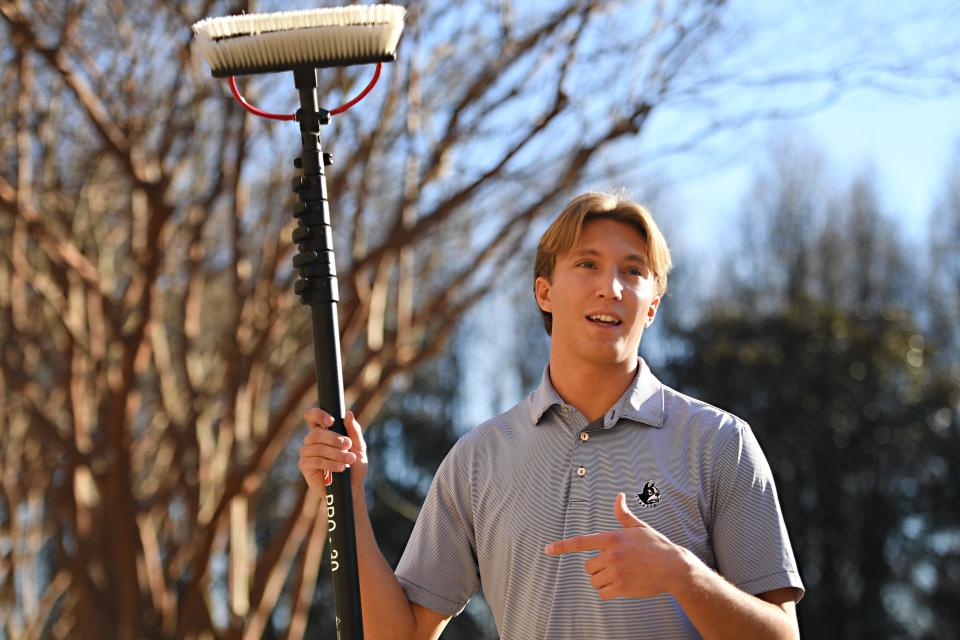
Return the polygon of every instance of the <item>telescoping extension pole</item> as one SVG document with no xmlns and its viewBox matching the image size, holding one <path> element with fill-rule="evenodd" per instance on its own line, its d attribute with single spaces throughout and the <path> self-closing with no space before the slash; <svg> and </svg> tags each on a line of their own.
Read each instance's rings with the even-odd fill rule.
<svg viewBox="0 0 960 640">
<path fill-rule="evenodd" d="M 395 59 L 396 47 L 402 31 L 405 9 L 390 5 L 368 5 L 333 9 L 321 9 L 207 19 L 192 25 L 198 48 L 209 63 L 215 77 L 230 77 L 230 85 L 237 100 L 256 115 L 279 120 L 297 120 L 301 132 L 301 153 L 294 163 L 303 173 L 295 178 L 293 186 L 300 202 L 293 216 L 299 221 L 292 238 L 299 248 L 293 262 L 299 276 L 294 291 L 311 311 L 319 406 L 334 418 L 333 430 L 345 436 L 344 397 L 337 311 L 338 293 L 331 220 L 324 170 L 331 157 L 321 149 L 320 128 L 331 116 L 348 108 L 368 93 L 379 76 L 380 64 Z M 333 474 L 325 504 L 328 526 L 328 541 L 336 615 L 336 639 L 341 640 L 361 640 L 363 632 L 350 471 Z M 232 76 L 292 70 L 302 106 L 295 116 L 265 113 L 245 103 L 237 88 Z M 377 63 L 374 79 L 357 98 L 329 112 L 318 106 L 316 68 Z M 330 637 L 313 631 L 312 637 Z"/>
<path fill-rule="evenodd" d="M 304 175 L 294 178 L 294 189 L 301 202 L 294 215 L 299 221 L 292 237 L 300 249 L 292 262 L 301 276 L 295 284 L 295 291 L 311 311 L 319 407 L 334 417 L 333 430 L 345 436 L 343 386 L 337 310 L 338 290 L 332 232 L 324 169 L 331 156 L 322 152 L 319 130 L 328 120 L 328 114 L 318 106 L 316 91 L 316 71 L 311 67 L 296 67 L 294 73 L 296 86 L 300 94 L 301 108 L 297 115 L 300 128 L 302 152 L 296 162 Z M 350 469 L 332 475 L 332 484 L 327 487 L 325 506 L 327 511 L 328 537 L 337 619 L 337 638 L 363 638 Z"/>
</svg>

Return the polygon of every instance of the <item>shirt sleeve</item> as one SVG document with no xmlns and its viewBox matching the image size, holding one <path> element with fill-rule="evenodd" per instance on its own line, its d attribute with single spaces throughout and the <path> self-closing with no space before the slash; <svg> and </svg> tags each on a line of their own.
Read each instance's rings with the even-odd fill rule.
<svg viewBox="0 0 960 640">
<path fill-rule="evenodd" d="M 469 600 L 480 588 L 479 568 L 477 562 L 469 482 L 462 470 L 464 452 L 462 439 L 453 448 L 441 464 L 434 478 L 395 573 L 409 600 L 444 615 L 458 615 Z"/>
<path fill-rule="evenodd" d="M 792 587 L 797 589 L 797 602 L 803 596 L 804 590 L 783 517 L 770 467 L 750 427 L 738 419 L 726 441 L 721 444 L 715 470 L 712 541 L 718 572 L 748 594 L 757 594 L 779 588 Z"/>
</svg>

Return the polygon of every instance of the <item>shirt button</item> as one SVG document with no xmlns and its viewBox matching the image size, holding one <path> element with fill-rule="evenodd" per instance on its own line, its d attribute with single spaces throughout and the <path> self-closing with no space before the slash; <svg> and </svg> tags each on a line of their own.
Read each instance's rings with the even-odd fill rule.
<svg viewBox="0 0 960 640">
<path fill-rule="evenodd" d="M 578 476 L 583 477 L 585 476 L 587 471 L 585 467 L 582 466 L 578 468 L 576 472 Z"/>
<path fill-rule="evenodd" d="M 581 441 L 588 441 L 590 437 L 588 433 L 586 432 L 580 432 L 579 437 Z"/>
</svg>

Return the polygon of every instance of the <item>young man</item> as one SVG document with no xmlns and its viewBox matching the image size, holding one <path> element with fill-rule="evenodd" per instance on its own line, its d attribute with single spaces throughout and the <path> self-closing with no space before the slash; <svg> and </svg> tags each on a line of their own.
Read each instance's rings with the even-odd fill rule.
<svg viewBox="0 0 960 640">
<path fill-rule="evenodd" d="M 572 200 L 541 238 L 536 258 L 534 292 L 551 340 L 550 360 L 538 389 L 514 407 L 463 436 L 442 462 L 395 574 L 380 555 L 365 509 L 363 483 L 367 460 L 360 425 L 347 413 L 348 439 L 324 429 L 333 422 L 322 410 L 309 409 L 304 416 L 312 428 L 300 452 L 300 468 L 309 485 L 322 493 L 324 474 L 352 466 L 364 629 L 369 640 L 437 638 L 448 621 L 482 587 L 503 640 L 549 639 L 798 638 L 795 604 L 803 592 L 767 462 L 748 426 L 736 417 L 661 385 L 637 354 L 642 331 L 653 322 L 666 286 L 671 257 L 660 231 L 644 207 L 606 194 L 587 193 Z"/>
</svg>

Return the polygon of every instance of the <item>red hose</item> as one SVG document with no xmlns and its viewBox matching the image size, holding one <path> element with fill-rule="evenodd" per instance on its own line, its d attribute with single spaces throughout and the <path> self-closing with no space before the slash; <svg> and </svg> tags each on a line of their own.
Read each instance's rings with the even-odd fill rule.
<svg viewBox="0 0 960 640">
<path fill-rule="evenodd" d="M 364 89 L 356 97 L 340 106 L 328 112 L 331 115 L 335 115 L 344 112 L 366 97 L 369 92 L 373 89 L 379 78 L 381 73 L 382 63 L 377 63 L 374 75 L 372 79 Z"/>
<path fill-rule="evenodd" d="M 228 82 L 234 97 L 245 109 L 254 115 L 261 117 L 270 119 L 288 121 L 296 119 L 296 114 L 278 114 L 263 111 L 255 107 L 245 100 L 239 91 L 234 76 L 230 76 Z"/>
<path fill-rule="evenodd" d="M 235 76 L 230 76 L 228 80 L 231 91 L 235 99 L 248 111 L 256 116 L 270 119 L 286 121 L 291 121 L 296 119 L 296 114 L 279 114 L 267 112 L 259 109 L 247 102 L 240 93 L 235 80 Z M 380 76 L 382 67 L 382 63 L 377 63 L 373 78 L 363 90 L 355 97 L 349 101 L 329 111 L 329 115 L 337 115 L 346 111 L 367 96 L 376 84 Z"/>
</svg>

